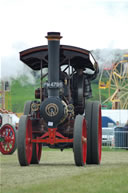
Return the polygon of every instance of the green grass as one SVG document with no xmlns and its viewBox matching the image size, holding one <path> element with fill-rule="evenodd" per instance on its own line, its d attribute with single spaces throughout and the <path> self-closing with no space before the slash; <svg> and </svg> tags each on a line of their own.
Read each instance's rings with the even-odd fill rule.
<svg viewBox="0 0 128 193">
<path fill-rule="evenodd" d="M 73 193 L 124 193 L 128 193 L 128 185 L 127 181 L 128 177 L 128 151 L 103 151 L 102 156 L 102 160 L 101 165 L 87 165 L 84 167 L 76 167 L 74 164 L 73 154 L 72 151 L 66 151 L 62 152 L 58 151 L 43 151 L 41 161 L 39 165 L 31 165 L 28 167 L 20 167 L 18 161 L 17 157 L 17 153 L 9 156 L 0 155 L 1 165 L 1 185 L 2 189 L 1 193 L 46 193 L 66 193 L 64 192 Z"/>
<path fill-rule="evenodd" d="M 26 101 L 30 100 L 34 100 L 35 98 L 35 88 L 37 88 L 33 85 L 28 83 L 24 84 L 22 84 L 20 80 L 14 80 L 12 81 L 11 90 L 11 95 L 12 111 L 15 112 L 23 112 L 24 105 Z"/>
<path fill-rule="evenodd" d="M 90 86 L 92 87 L 92 97 L 93 95 L 92 99 L 95 100 L 99 100 L 99 93 L 98 84 L 94 83 Z"/>
<path fill-rule="evenodd" d="M 112 152 L 116 151 L 114 152 L 124 152 L 122 151 L 127 152 L 127 150 L 123 148 L 114 148 L 111 146 L 102 146 L 102 151 L 107 151 Z"/>
</svg>

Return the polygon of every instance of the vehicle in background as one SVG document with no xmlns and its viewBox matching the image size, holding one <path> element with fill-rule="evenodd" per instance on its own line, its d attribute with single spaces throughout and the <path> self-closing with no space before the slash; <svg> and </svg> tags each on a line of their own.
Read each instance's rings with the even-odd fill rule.
<svg viewBox="0 0 128 193">
<path fill-rule="evenodd" d="M 102 128 L 106 127 L 110 127 L 115 125 L 116 127 L 116 122 L 111 119 L 111 118 L 106 116 L 102 116 Z"/>
<path fill-rule="evenodd" d="M 106 116 L 102 116 L 102 146 L 114 146 L 114 128 L 116 127 L 116 123 L 110 118 Z"/>
<path fill-rule="evenodd" d="M 106 128 L 102 128 L 102 146 L 114 146 L 114 128 L 116 127 L 110 127 L 112 128 L 108 127 L 104 127 Z"/>
</svg>

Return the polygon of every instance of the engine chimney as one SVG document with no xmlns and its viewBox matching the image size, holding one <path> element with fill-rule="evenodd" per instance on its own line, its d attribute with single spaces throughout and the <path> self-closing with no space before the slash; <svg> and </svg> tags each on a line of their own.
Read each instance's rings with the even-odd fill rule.
<svg viewBox="0 0 128 193">
<path fill-rule="evenodd" d="M 46 37 L 48 40 L 48 83 L 46 84 L 48 89 L 48 98 L 43 101 L 42 102 L 40 106 L 40 114 L 46 122 L 49 128 L 56 128 L 57 126 L 60 122 L 60 120 L 64 120 L 67 115 L 66 110 L 65 110 L 67 107 L 65 103 L 63 102 L 62 101 L 60 97 L 59 99 L 59 91 L 62 86 L 62 84 L 59 80 L 60 60 L 60 39 L 63 37 L 61 37 L 59 32 L 48 32 L 47 36 Z"/>
<path fill-rule="evenodd" d="M 60 56 L 60 39 L 63 37 L 61 37 L 59 32 L 48 32 L 46 37 L 48 40 L 48 97 L 59 97 L 59 70 L 60 66 L 59 68 Z"/>
</svg>

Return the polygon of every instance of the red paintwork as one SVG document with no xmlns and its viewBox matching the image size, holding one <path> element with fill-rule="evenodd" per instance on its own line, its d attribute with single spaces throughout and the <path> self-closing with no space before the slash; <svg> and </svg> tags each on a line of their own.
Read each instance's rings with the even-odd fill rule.
<svg viewBox="0 0 128 193">
<path fill-rule="evenodd" d="M 36 146 L 36 148 L 37 158 L 39 162 L 41 158 L 42 148 L 42 144 L 37 143 Z"/>
<path fill-rule="evenodd" d="M 4 140 L 3 142 L 0 142 L 0 152 L 3 154 L 10 154 L 12 151 L 15 145 L 15 139 L 16 141 L 15 133 L 12 126 L 9 124 L 5 124 L 0 130 L 0 136 L 5 139 Z"/>
<path fill-rule="evenodd" d="M 85 164 L 86 163 L 87 149 L 87 141 L 85 141 L 82 139 L 82 147 L 83 159 L 83 163 Z M 82 128 L 82 138 L 84 137 L 84 139 L 88 140 L 87 139 L 87 132 L 86 121 L 87 120 L 83 119 Z"/>
<path fill-rule="evenodd" d="M 99 162 L 101 162 L 101 158 L 102 148 L 102 129 L 101 116 L 101 104 L 99 107 L 99 116 L 98 129 L 98 146 L 99 158 Z"/>
<path fill-rule="evenodd" d="M 32 141 L 30 142 L 35 143 L 45 143 L 53 145 L 53 144 L 60 143 L 69 143 L 73 142 L 73 138 L 71 139 L 68 138 L 63 136 L 63 135 L 56 131 L 58 129 L 56 128 L 48 128 L 48 132 L 46 132 L 43 136 L 39 137 L 35 138 L 37 139 L 32 139 Z"/>
<path fill-rule="evenodd" d="M 26 138 L 25 143 L 26 143 L 25 147 L 26 151 L 26 159 L 28 163 L 29 164 L 30 164 L 32 156 L 32 145 L 31 141 L 32 137 L 32 121 L 29 119 L 28 118 L 26 125 Z"/>
</svg>

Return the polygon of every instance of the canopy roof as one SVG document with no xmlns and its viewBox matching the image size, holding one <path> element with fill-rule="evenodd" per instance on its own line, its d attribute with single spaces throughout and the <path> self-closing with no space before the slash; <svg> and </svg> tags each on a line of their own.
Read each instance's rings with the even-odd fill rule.
<svg viewBox="0 0 128 193">
<path fill-rule="evenodd" d="M 90 51 L 81 48 L 65 45 L 60 45 L 60 66 L 64 65 L 69 63 L 70 60 L 70 65 L 76 68 L 88 68 L 92 70 L 96 70 L 96 61 Z M 42 68 L 48 67 L 48 45 L 43 45 L 45 46 L 40 46 L 28 49 L 21 52 L 20 53 L 20 60 L 22 61 L 33 70 L 39 70 Z M 41 62 L 42 60 L 42 64 L 41 66 Z"/>
</svg>

